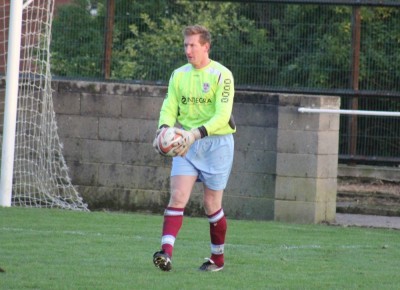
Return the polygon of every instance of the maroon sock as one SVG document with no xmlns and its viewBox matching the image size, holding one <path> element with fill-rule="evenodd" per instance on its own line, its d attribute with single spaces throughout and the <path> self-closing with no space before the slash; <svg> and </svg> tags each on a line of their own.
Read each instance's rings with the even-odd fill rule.
<svg viewBox="0 0 400 290">
<path fill-rule="evenodd" d="M 210 224 L 211 251 L 211 259 L 216 265 L 220 267 L 224 265 L 224 246 L 227 227 L 226 217 L 225 216 L 222 208 L 212 215 L 208 215 L 208 219 Z"/>
<path fill-rule="evenodd" d="M 164 213 L 164 221 L 163 225 L 162 234 L 161 247 L 163 251 L 171 257 L 173 252 L 174 244 L 175 240 L 182 225 L 183 220 L 183 216 L 184 208 L 177 208 L 167 207 Z"/>
</svg>

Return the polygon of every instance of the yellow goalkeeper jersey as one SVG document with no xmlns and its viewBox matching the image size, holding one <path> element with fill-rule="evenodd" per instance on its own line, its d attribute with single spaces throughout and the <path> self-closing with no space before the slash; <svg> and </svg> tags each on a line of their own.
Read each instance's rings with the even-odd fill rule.
<svg viewBox="0 0 400 290">
<path fill-rule="evenodd" d="M 166 125 L 173 127 L 177 122 L 186 130 L 204 126 L 207 131 L 207 135 L 223 135 L 233 133 L 237 130 L 233 120 L 232 113 L 234 94 L 234 82 L 232 74 L 226 67 L 215 61 L 212 60 L 207 66 L 201 69 L 196 69 L 189 63 L 177 69 L 173 72 L 169 81 L 168 92 L 162 106 L 160 113 L 159 126 Z"/>
</svg>

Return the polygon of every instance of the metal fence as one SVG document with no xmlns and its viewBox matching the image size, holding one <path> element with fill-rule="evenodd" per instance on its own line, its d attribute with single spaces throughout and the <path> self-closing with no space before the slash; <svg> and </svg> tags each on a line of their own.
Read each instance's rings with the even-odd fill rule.
<svg viewBox="0 0 400 290">
<path fill-rule="evenodd" d="M 173 69 L 187 62 L 183 52 L 181 29 L 188 24 L 198 23 L 209 27 L 213 36 L 211 58 L 219 61 L 231 69 L 234 74 L 236 89 L 258 90 L 335 95 L 342 95 L 342 109 L 400 111 L 400 1 L 365 0 L 287 1 L 204 1 L 166 0 L 162 1 L 106 0 L 99 1 L 75 0 L 71 5 L 58 6 L 53 24 L 52 45 L 52 72 L 55 77 L 84 78 L 129 82 L 166 84 Z M 391 117 L 355 116 L 342 115 L 341 119 L 339 153 L 341 162 L 365 162 L 396 163 L 400 161 L 400 119 Z"/>
</svg>

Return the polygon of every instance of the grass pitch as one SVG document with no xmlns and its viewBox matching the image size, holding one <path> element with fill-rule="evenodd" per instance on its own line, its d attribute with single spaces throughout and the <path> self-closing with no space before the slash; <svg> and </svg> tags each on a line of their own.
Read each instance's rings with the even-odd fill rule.
<svg viewBox="0 0 400 290">
<path fill-rule="evenodd" d="M 0 289 L 220 289 L 398 289 L 400 282 L 399 270 L 400 262 L 400 230 L 360 228 L 351 227 L 347 228 L 322 225 L 301 225 L 271 222 L 230 220 L 228 216 L 228 231 L 225 248 L 226 262 L 224 270 L 216 273 L 201 273 L 197 269 L 209 255 L 209 235 L 207 218 L 186 218 L 175 245 L 172 272 L 162 272 L 152 265 L 152 255 L 160 246 L 162 216 L 126 213 L 84 212 L 13 207 L 0 209 L 0 267 L 6 271 L 0 273 Z"/>
</svg>

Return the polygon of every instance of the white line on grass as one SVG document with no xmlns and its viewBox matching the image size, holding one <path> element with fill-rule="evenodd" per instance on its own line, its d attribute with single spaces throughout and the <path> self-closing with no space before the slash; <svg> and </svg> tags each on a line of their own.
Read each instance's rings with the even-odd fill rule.
<svg viewBox="0 0 400 290">
<path fill-rule="evenodd" d="M 90 236 L 105 236 L 109 237 L 116 236 L 124 236 L 138 240 L 145 240 L 143 239 L 150 240 L 154 240 L 152 239 L 146 238 L 142 236 L 136 235 L 111 235 L 97 232 L 93 232 L 75 231 L 67 231 L 47 230 L 38 230 L 32 229 L 18 228 L 2 227 L 1 229 L 0 227 L 0 231 L 17 232 L 27 232 L 45 234 L 54 234 L 59 233 L 69 235 Z"/>
<path fill-rule="evenodd" d="M 323 248 L 319 245 L 283 245 L 280 247 L 287 250 L 300 249 L 316 249 Z"/>
<path fill-rule="evenodd" d="M 116 236 L 122 236 L 120 235 L 112 235 L 96 232 L 72 231 L 67 231 L 45 230 L 40 230 L 20 228 L 2 227 L 0 231 L 19 232 L 27 232 L 45 234 L 52 234 L 59 233 L 68 235 L 91 236 L 105 236 L 109 237 Z M 330 246 L 326 246 L 313 244 L 307 245 L 288 245 L 284 244 L 277 247 L 286 250 L 299 250 L 312 249 L 335 248 L 348 249 L 377 248 L 369 245 L 336 245 L 336 247 Z M 230 244 L 226 243 L 225 246 L 232 249 L 237 248 L 252 248 L 256 245 L 240 244 Z M 126 235 L 127 238 L 131 238 L 137 240 L 158 240 L 158 237 L 150 238 L 137 235 Z M 268 246 L 264 244 L 264 247 L 272 249 L 274 246 L 269 244 Z"/>
<path fill-rule="evenodd" d="M 338 245 L 334 247 L 332 246 L 312 245 L 283 245 L 279 248 L 281 248 L 285 250 L 293 250 L 312 249 L 317 249 L 330 248 L 349 249 L 367 249 L 376 248 L 376 246 L 366 245 Z"/>
<path fill-rule="evenodd" d="M 319 245 L 315 244 L 305 245 L 286 245 L 288 244 L 273 246 L 275 245 L 269 244 L 264 244 L 262 245 L 263 249 L 270 249 L 279 248 L 285 250 L 297 250 L 318 249 L 330 249 L 334 248 L 345 249 L 365 249 L 376 248 L 376 246 L 366 245 L 337 245 L 333 246 L 329 245 Z M 251 244 L 253 245 L 241 244 L 227 244 L 226 242 L 225 247 L 231 249 L 239 248 L 237 249 L 243 248 L 247 248 L 252 249 L 253 247 L 257 245 Z"/>
</svg>

